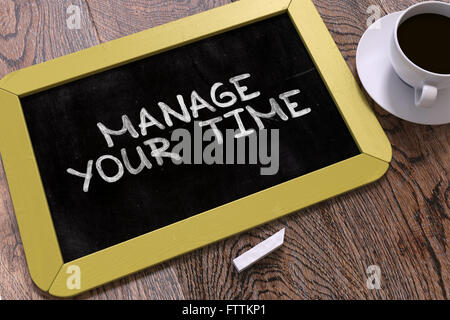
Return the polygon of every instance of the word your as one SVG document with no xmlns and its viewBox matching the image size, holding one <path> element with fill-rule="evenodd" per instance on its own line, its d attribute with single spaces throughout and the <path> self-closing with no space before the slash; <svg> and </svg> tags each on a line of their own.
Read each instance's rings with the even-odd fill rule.
<svg viewBox="0 0 450 320">
<path fill-rule="evenodd" d="M 126 136 L 132 139 L 145 138 L 142 144 L 133 148 L 133 153 L 138 156 L 140 162 L 137 166 L 130 163 L 130 149 L 122 148 L 116 152 L 121 155 L 108 154 L 100 156 L 95 160 L 88 160 L 83 173 L 70 167 L 66 171 L 70 174 L 83 179 L 83 191 L 88 193 L 91 179 L 96 172 L 101 179 L 108 183 L 113 183 L 119 181 L 127 171 L 130 175 L 137 175 L 145 169 L 151 169 L 153 165 L 150 158 L 159 166 L 164 165 L 164 158 L 168 158 L 176 164 L 234 164 L 234 157 L 229 156 L 232 148 L 227 144 L 227 159 L 223 160 L 224 129 L 227 135 L 226 140 L 231 141 L 234 149 L 234 140 L 238 140 L 238 147 L 244 137 L 250 141 L 249 163 L 254 165 L 258 159 L 262 165 L 271 165 L 267 170 L 261 169 L 261 175 L 272 175 L 278 172 L 279 153 L 278 142 L 278 130 L 270 130 L 271 148 L 270 157 L 267 151 L 268 136 L 263 120 L 271 119 L 284 121 L 304 116 L 311 112 L 310 108 L 301 109 L 298 103 L 291 100 L 300 95 L 300 90 L 296 89 L 280 93 L 277 98 L 270 98 L 268 102 L 271 111 L 263 113 L 249 105 L 249 101 L 257 98 L 262 94 L 258 91 L 248 93 L 248 87 L 242 84 L 243 80 L 250 78 L 250 74 L 246 73 L 230 78 L 229 82 L 234 87 L 235 91 L 218 90 L 226 86 L 220 82 L 215 83 L 211 86 L 210 93 L 212 104 L 199 95 L 194 89 L 191 93 L 189 107 L 183 95 L 177 95 L 178 106 L 176 110 L 163 102 L 158 102 L 160 121 L 155 117 L 157 113 L 151 114 L 146 107 L 140 109 L 138 124 L 134 124 L 127 115 L 121 115 L 122 127 L 113 129 L 101 122 L 97 123 L 97 128 L 102 135 L 108 148 L 112 149 L 115 145 L 113 137 Z M 168 139 L 161 137 L 148 137 L 150 131 L 155 132 L 161 132 L 174 126 L 175 121 L 182 124 L 194 122 L 194 139 L 191 138 L 190 132 L 184 129 L 177 129 L 172 132 L 171 140 L 179 142 L 170 149 L 171 145 Z M 258 128 L 259 134 L 252 128 L 245 125 L 242 116 L 245 112 L 253 121 L 252 125 Z M 237 155 L 239 165 L 245 157 L 245 148 L 238 148 Z M 225 119 L 234 124 L 234 128 L 219 128 Z M 200 111 L 204 116 L 213 113 L 219 113 L 219 109 L 223 114 L 210 117 L 205 120 L 200 119 Z M 238 107 L 227 111 L 239 102 L 245 103 L 245 107 Z M 203 149 L 201 141 L 212 142 Z M 116 168 L 106 173 L 105 166 Z M 259 148 L 259 152 L 251 150 L 256 144 Z M 194 141 L 193 147 L 193 162 L 191 151 L 191 141 Z M 203 128 L 207 129 L 203 136 L 202 132 Z M 255 143 L 257 135 L 259 143 Z M 281 106 L 286 107 L 286 112 Z"/>
</svg>

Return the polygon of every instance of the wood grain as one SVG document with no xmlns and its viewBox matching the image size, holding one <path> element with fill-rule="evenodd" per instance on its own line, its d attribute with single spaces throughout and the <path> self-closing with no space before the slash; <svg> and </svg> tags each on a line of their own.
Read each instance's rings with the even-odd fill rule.
<svg viewBox="0 0 450 320">
<path fill-rule="evenodd" d="M 0 78 L 10 72 L 83 49 L 100 43 L 86 4 L 83 0 L 73 0 L 69 2 L 62 0 L 39 0 L 35 1 L 19 0 L 0 0 Z M 70 15 L 65 13 L 70 4 L 80 7 L 81 20 L 80 29 L 69 29 L 66 22 Z"/>
<path fill-rule="evenodd" d="M 448 233 L 450 229 L 449 214 L 450 210 L 448 173 L 450 162 L 449 126 L 420 126 L 400 120 L 388 114 L 368 98 L 393 147 L 393 162 L 385 177 L 373 184 L 314 206 L 284 218 L 220 242 L 94 290 L 80 297 L 82 299 L 183 299 L 448 299 L 450 292 Z M 223 0 L 163 1 L 128 0 L 124 1 L 87 0 L 87 3 L 75 0 L 90 17 L 84 22 L 86 29 L 74 34 L 60 26 L 66 17 L 65 10 L 61 10 L 63 1 L 0 1 L 0 75 L 60 55 L 135 32 L 228 2 Z M 31 283 L 26 267 L 18 231 L 4 173 L 0 172 L 0 294 L 4 299 L 45 298 Z M 379 5 L 382 15 L 403 9 L 418 1 L 372 0 L 313 0 L 355 76 L 355 54 L 358 41 L 367 27 L 367 20 L 372 13 L 366 12 L 369 5 Z M 249 270 L 238 275 L 230 260 L 283 227 L 287 227 L 285 245 Z M 371 265 L 378 265 L 381 270 L 381 290 L 369 290 L 366 286 L 366 268 Z"/>
</svg>

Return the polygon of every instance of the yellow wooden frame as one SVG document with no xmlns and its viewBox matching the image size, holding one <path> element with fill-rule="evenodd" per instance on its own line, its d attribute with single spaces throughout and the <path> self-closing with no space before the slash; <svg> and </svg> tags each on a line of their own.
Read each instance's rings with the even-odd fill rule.
<svg viewBox="0 0 450 320">
<path fill-rule="evenodd" d="M 239 232 L 249 229 L 305 207 L 374 181 L 382 176 L 388 168 L 392 153 L 389 142 L 366 101 L 349 69 L 314 6 L 310 0 L 243 0 L 109 42 L 12 73 L 0 80 L 0 148 L 31 277 L 37 286 L 55 296 L 71 296 L 219 240 Z M 189 218 L 67 263 L 63 262 L 20 103 L 19 98 L 118 66 L 256 21 L 285 12 L 289 14 L 340 111 L 362 154 Z M 81 271 L 81 289 L 67 289 L 68 268 L 73 265 L 79 266 Z M 197 230 L 208 230 L 203 233 Z"/>
</svg>

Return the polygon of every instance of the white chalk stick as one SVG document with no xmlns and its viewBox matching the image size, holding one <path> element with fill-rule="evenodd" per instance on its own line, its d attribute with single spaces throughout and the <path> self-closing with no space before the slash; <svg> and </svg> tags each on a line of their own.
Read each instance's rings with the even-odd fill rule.
<svg viewBox="0 0 450 320">
<path fill-rule="evenodd" d="M 233 260 L 233 263 L 236 268 L 238 272 L 241 272 L 266 256 L 281 246 L 284 242 L 285 228 L 284 228 L 273 235 L 252 248 Z"/>
</svg>

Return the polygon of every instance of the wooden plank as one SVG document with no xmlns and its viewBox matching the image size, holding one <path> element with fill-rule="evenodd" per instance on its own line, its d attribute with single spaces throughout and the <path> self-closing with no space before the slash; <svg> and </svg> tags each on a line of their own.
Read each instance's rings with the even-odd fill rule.
<svg viewBox="0 0 450 320">
<path fill-rule="evenodd" d="M 3 0 L 0 9 L 0 78 L 10 72 L 83 49 L 99 43 L 99 41 L 86 4 L 83 0 L 76 0 L 68 2 L 63 0 L 16 1 L 8 0 Z M 80 15 L 80 29 L 69 29 L 67 22 L 71 15 L 66 13 L 70 5 L 78 6 Z M 73 20 L 69 20 L 69 26 L 72 27 Z"/>
<path fill-rule="evenodd" d="M 88 4 L 100 38 L 102 42 L 108 41 L 134 33 L 172 21 L 220 6 L 232 2 L 228 0 L 185 0 L 181 1 L 177 0 L 155 0 L 151 1 L 143 0 L 86 0 Z"/>
</svg>

